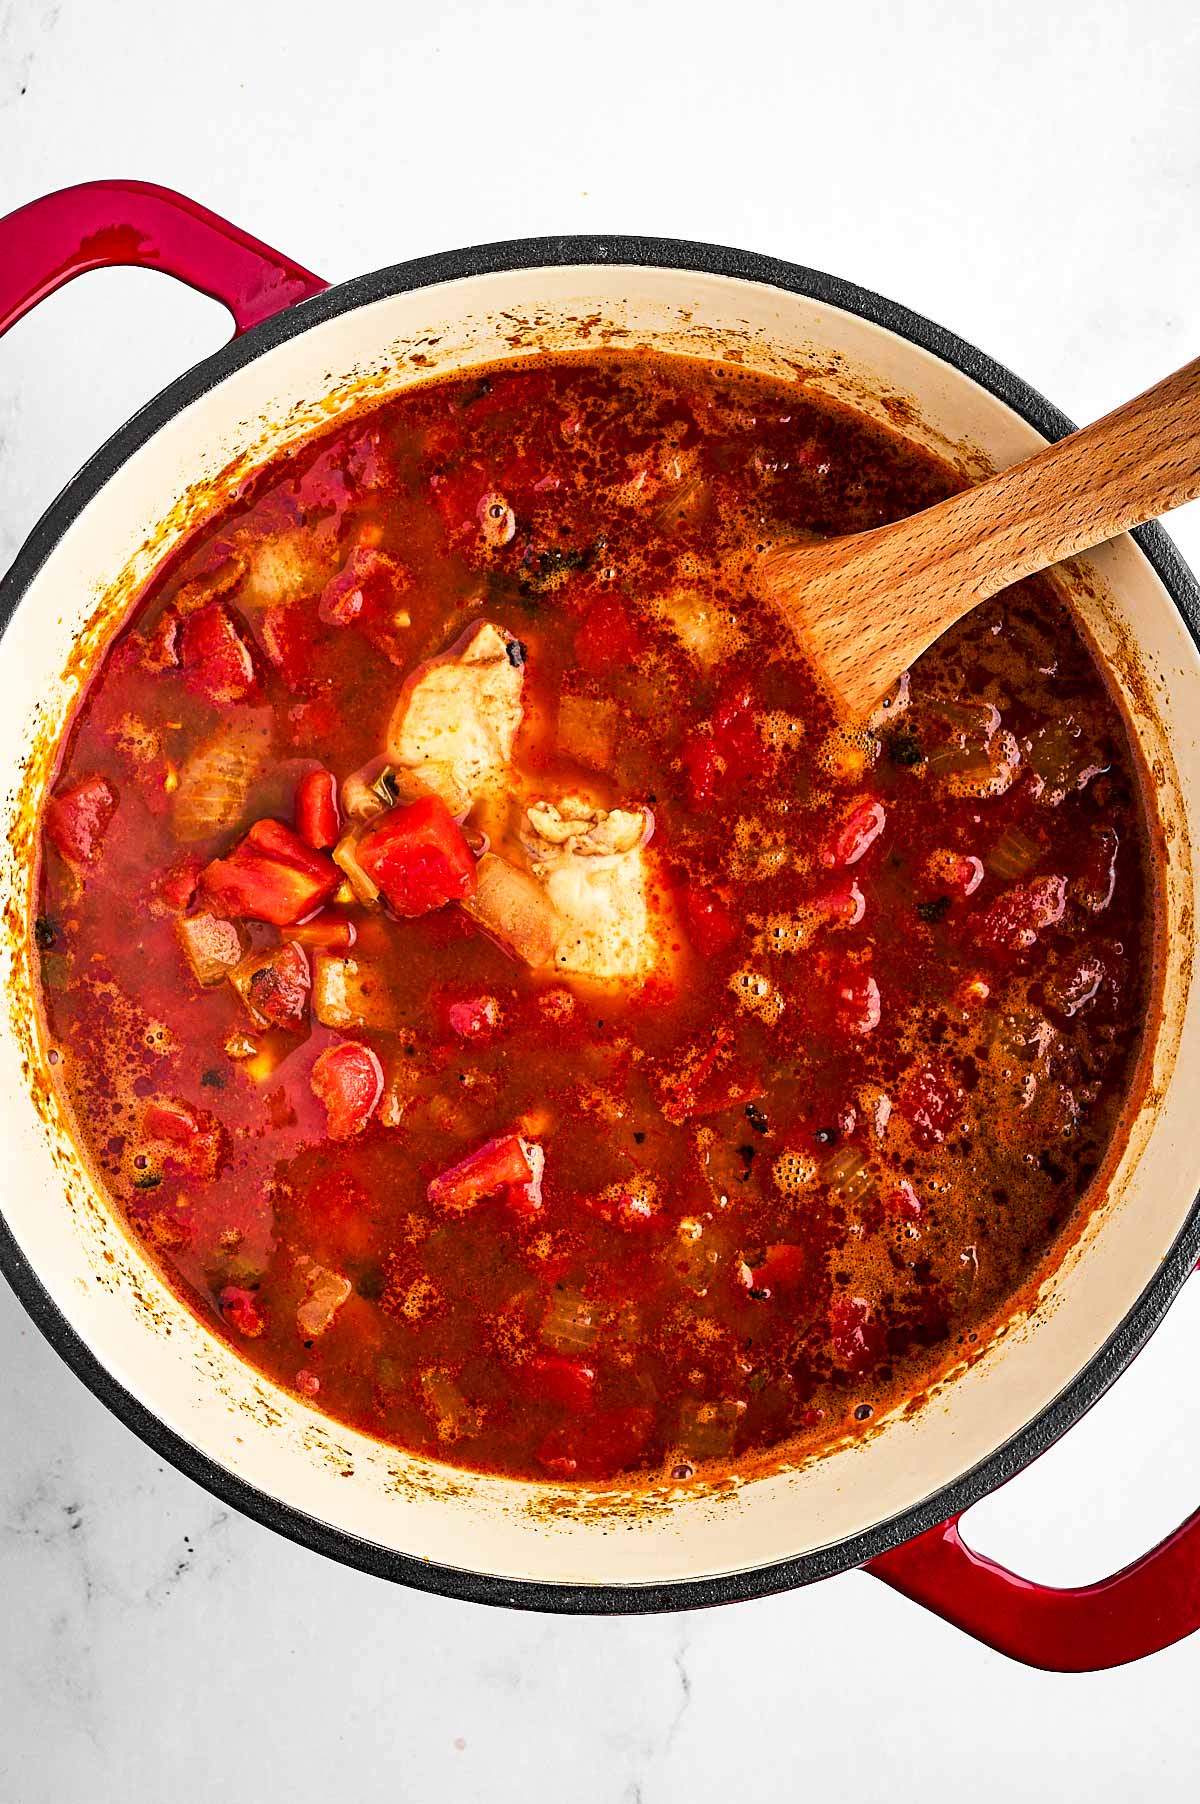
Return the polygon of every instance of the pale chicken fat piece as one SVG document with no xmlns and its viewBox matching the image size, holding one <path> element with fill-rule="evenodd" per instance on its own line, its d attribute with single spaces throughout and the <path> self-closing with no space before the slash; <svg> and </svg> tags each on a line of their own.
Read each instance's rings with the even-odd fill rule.
<svg viewBox="0 0 1200 1804">
<path fill-rule="evenodd" d="M 418 667 L 405 682 L 388 728 L 387 753 L 402 789 L 413 795 L 432 792 L 440 796 L 455 815 L 464 813 L 479 797 L 495 791 L 506 780 L 515 738 L 522 720 L 523 656 L 514 637 L 486 620 L 468 629 L 448 651 Z"/>
<path fill-rule="evenodd" d="M 534 803 L 528 810 L 525 843 L 532 867 L 563 922 L 554 955 L 558 968 L 600 981 L 637 979 L 648 976 L 657 962 L 658 950 L 649 903 L 649 873 L 644 848 L 651 819 L 644 809 L 594 809 L 584 798 L 568 796 L 553 802 Z"/>
</svg>

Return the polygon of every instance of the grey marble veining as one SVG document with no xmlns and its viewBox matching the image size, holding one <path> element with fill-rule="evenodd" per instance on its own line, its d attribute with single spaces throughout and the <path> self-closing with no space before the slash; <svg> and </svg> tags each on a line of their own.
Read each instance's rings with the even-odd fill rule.
<svg viewBox="0 0 1200 1804">
<path fill-rule="evenodd" d="M 1092 417 L 1196 353 L 1200 336 L 1200 17 L 1184 0 L 833 7 L 806 4 L 550 6 L 545 0 L 418 9 L 366 0 L 351 17 L 280 1 L 183 9 L 13 0 L 0 5 L 0 212 L 70 180 L 129 174 L 180 186 L 331 277 L 456 243 L 553 230 L 646 230 L 747 244 L 851 276 L 928 312 L 1011 364 L 1078 418 Z M 1140 1667 L 1087 1680 L 1047 1679 L 994 1658 L 859 1574 L 797 1594 L 707 1615 L 617 1622 L 541 1619 L 418 1597 L 318 1559 L 229 1512 L 153 1456 L 90 1398 L 0 1289 L 0 1804 L 191 1804 L 250 1799 L 629 1804 L 725 1799 L 1053 1799 L 1196 1798 L 1200 1757 L 1194 1726 L 1200 1638 Z M 64 479 L 137 405 L 226 334 L 220 309 L 164 280 L 125 271 L 75 283 L 0 343 L 0 568 Z M 1196 1369 L 1200 1299 L 1187 1298 L 1106 1403 L 1031 1472 L 975 1513 L 976 1539 L 1043 1579 L 1078 1580 L 1116 1567 L 1180 1518 L 1200 1490 L 1200 1413 L 1180 1373 Z M 1200 559 L 1195 508 L 1173 524 L 1185 552 Z"/>
</svg>

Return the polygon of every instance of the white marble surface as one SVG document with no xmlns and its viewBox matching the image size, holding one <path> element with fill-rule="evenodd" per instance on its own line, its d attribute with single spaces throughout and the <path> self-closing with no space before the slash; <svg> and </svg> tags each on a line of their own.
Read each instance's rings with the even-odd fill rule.
<svg viewBox="0 0 1200 1804">
<path fill-rule="evenodd" d="M 1008 362 L 1078 418 L 1090 417 L 1197 352 L 1200 15 L 1184 0 L 893 4 L 585 5 L 529 0 L 323 6 L 220 1 L 179 11 L 152 0 L 0 4 L 0 212 L 73 179 L 130 174 L 179 186 L 333 277 L 444 246 L 550 230 L 642 230 L 746 244 L 845 274 L 930 313 Z M 234 1516 L 150 1455 L 69 1375 L 5 1290 L 0 1295 L 0 1804 L 204 1804 L 215 1798 L 629 1801 L 858 1797 L 1092 1800 L 1198 1795 L 1200 1637 L 1141 1666 L 1087 1680 L 1043 1677 L 991 1656 L 859 1574 L 773 1601 L 687 1618 L 611 1623 L 518 1617 L 411 1595 L 321 1561 Z M 1093 1415 L 1032 1471 L 973 1513 L 974 1539 L 1039 1578 L 1078 1582 L 1114 1568 L 1183 1516 L 1200 1495 L 1200 1295 L 1185 1295 L 1154 1343 Z M 0 344 L 0 567 L 58 486 L 132 407 L 224 335 L 219 310 L 164 281 L 124 272 L 76 283 Z M 1196 509 L 1176 521 L 1185 552 L 1200 561 Z"/>
</svg>

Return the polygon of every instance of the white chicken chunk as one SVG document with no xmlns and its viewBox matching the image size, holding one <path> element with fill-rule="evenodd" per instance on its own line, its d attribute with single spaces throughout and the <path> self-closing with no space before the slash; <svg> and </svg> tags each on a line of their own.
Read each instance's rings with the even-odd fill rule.
<svg viewBox="0 0 1200 1804">
<path fill-rule="evenodd" d="M 435 792 L 455 814 L 462 814 L 479 798 L 496 791 L 506 778 L 515 738 L 522 720 L 523 650 L 514 636 L 486 620 L 470 627 L 446 652 L 421 665 L 406 679 L 388 728 L 387 753 L 402 792 L 412 795 Z"/>
<path fill-rule="evenodd" d="M 647 977 L 659 959 L 650 901 L 650 875 L 644 848 L 652 818 L 645 809 L 595 809 L 581 796 L 565 796 L 555 803 L 539 802 L 528 807 L 524 843 L 533 869 L 562 920 L 553 962 L 562 970 L 603 982 Z"/>
</svg>

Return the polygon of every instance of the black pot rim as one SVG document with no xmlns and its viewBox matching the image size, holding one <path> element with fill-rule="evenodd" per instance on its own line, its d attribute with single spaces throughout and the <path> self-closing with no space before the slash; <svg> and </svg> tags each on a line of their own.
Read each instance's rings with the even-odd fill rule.
<svg viewBox="0 0 1200 1804">
<path fill-rule="evenodd" d="M 857 1567 L 966 1509 L 1035 1459 L 1097 1401 L 1151 1335 L 1200 1256 L 1200 1200 L 1198 1195 L 1179 1234 L 1152 1280 L 1113 1333 L 1058 1396 L 1014 1436 L 961 1476 L 911 1508 L 852 1537 L 786 1560 L 716 1576 L 630 1585 L 532 1582 L 431 1563 L 344 1532 L 247 1484 L 165 1425 L 118 1382 L 57 1308 L 0 1212 L 0 1268 L 30 1317 L 76 1376 L 150 1449 L 227 1504 L 275 1532 L 348 1566 L 425 1591 L 474 1602 L 545 1612 L 615 1616 L 700 1608 L 778 1593 Z M 42 516 L 0 583 L 0 635 L 53 547 L 119 468 L 175 415 L 260 355 L 331 318 L 394 295 L 433 284 L 504 271 L 589 264 L 659 267 L 732 277 L 772 286 L 861 317 L 908 340 L 971 378 L 1052 441 L 1074 430 L 1068 418 L 1014 374 L 947 330 L 887 298 L 831 275 L 752 252 L 703 243 L 661 238 L 597 235 L 523 239 L 434 254 L 354 278 L 272 316 L 179 377 L 135 414 L 83 467 Z M 1200 647 L 1200 587 L 1162 528 L 1152 523 L 1133 534 Z"/>
</svg>

